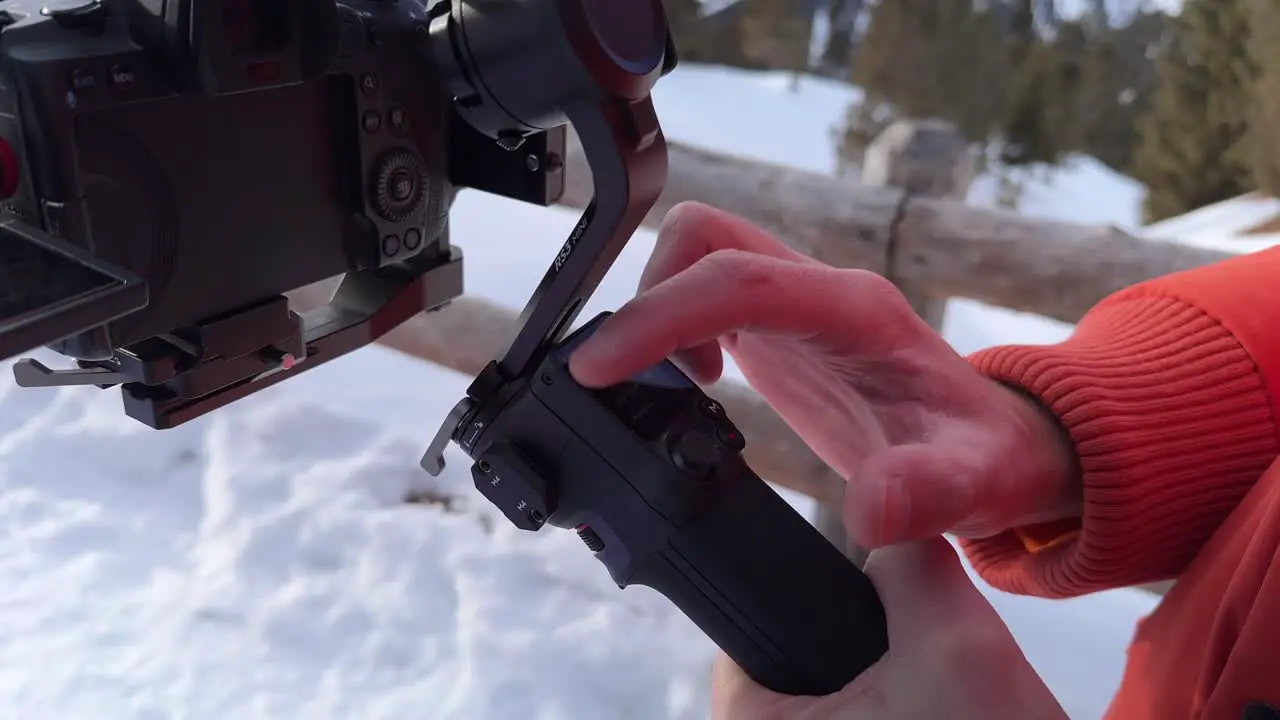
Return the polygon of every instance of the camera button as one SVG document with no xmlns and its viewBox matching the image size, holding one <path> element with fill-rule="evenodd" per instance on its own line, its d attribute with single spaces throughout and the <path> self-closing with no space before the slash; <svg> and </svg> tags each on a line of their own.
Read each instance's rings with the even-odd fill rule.
<svg viewBox="0 0 1280 720">
<path fill-rule="evenodd" d="M 98 83 L 98 78 L 96 73 L 90 68 L 77 68 L 72 70 L 70 77 L 71 88 L 77 92 L 83 92 L 90 91 L 96 88 Z"/>
<path fill-rule="evenodd" d="M 382 243 L 382 252 L 385 257 L 393 257 L 399 254 L 401 249 L 401 242 L 398 236 L 392 234 L 383 238 Z"/>
<path fill-rule="evenodd" d="M 361 76 L 360 83 L 361 91 L 366 95 L 374 95 L 380 90 L 381 86 L 380 79 L 376 72 L 367 72 Z"/>
<path fill-rule="evenodd" d="M 399 203 L 412 202 L 418 192 L 415 176 L 406 168 L 401 168 L 394 171 L 389 178 L 388 189 L 390 198 Z"/>
<path fill-rule="evenodd" d="M 388 123 L 392 129 L 398 131 L 403 129 L 407 122 L 407 117 L 406 112 L 403 107 L 397 106 L 393 106 L 388 112 Z"/>
<path fill-rule="evenodd" d="M 376 111 L 371 110 L 364 113 L 362 125 L 365 131 L 371 133 L 376 133 L 381 129 L 382 123 L 381 115 Z"/>
<path fill-rule="evenodd" d="M 724 408 L 719 402 L 708 397 L 701 400 L 700 407 L 703 413 L 710 417 L 718 419 L 724 417 Z"/>
<path fill-rule="evenodd" d="M 122 90 L 127 90 L 132 88 L 135 82 L 135 75 L 131 68 L 125 65 L 119 64 L 110 67 L 109 76 L 112 85 L 116 88 Z"/>
<path fill-rule="evenodd" d="M 422 245 L 422 234 L 418 229 L 414 228 L 406 231 L 403 244 L 405 249 L 409 251 L 415 251 Z"/>
<path fill-rule="evenodd" d="M 390 152 L 380 160 L 372 180 L 372 193 L 377 213 L 384 219 L 396 223 L 404 222 L 420 209 L 427 184 L 425 169 L 420 159 L 409 151 L 401 149 Z"/>
</svg>

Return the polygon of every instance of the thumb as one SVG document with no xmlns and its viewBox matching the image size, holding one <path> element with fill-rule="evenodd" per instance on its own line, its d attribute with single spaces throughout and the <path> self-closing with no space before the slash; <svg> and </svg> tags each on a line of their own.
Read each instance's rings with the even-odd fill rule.
<svg viewBox="0 0 1280 720">
<path fill-rule="evenodd" d="M 919 645 L 931 646 L 954 629 L 975 625 L 976 618 L 998 620 L 998 616 L 970 578 L 955 548 L 944 537 L 936 536 L 925 540 L 890 546 L 872 551 L 863 569 L 875 586 L 885 608 L 890 644 L 896 654 L 913 652 Z"/>
<path fill-rule="evenodd" d="M 887 614 L 889 652 L 881 663 L 856 679 L 838 694 L 848 701 L 840 707 L 851 717 L 886 717 L 1038 718 L 1067 720 L 1064 711 L 1028 661 L 1004 621 L 968 575 L 956 549 L 942 536 L 872 551 L 865 568 L 880 593 Z M 1005 687 L 998 694 L 989 692 L 995 682 Z"/>
</svg>

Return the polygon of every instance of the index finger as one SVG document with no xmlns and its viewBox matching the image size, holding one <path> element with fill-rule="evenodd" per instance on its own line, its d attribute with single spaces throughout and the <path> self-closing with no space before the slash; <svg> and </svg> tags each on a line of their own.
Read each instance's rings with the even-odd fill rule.
<svg viewBox="0 0 1280 720">
<path fill-rule="evenodd" d="M 722 250 L 736 250 L 784 261 L 818 265 L 816 261 L 788 247 L 768 233 L 732 214 L 698 202 L 683 202 L 672 208 L 664 218 L 654 249 L 642 273 L 638 289 L 641 293 L 682 272 L 706 256 Z M 671 359 L 700 382 L 709 383 L 719 379 L 724 366 L 721 349 L 714 341 L 680 349 Z"/>
<path fill-rule="evenodd" d="M 817 264 L 803 264 L 723 249 L 704 257 L 689 268 L 646 291 L 619 309 L 570 357 L 570 369 L 576 380 L 583 385 L 601 387 L 625 380 L 676 353 L 745 330 L 809 338 L 829 334 L 842 340 L 853 338 L 869 350 L 901 333 L 904 318 L 914 317 L 891 283 L 863 270 L 840 270 Z"/>
<path fill-rule="evenodd" d="M 737 250 L 802 264 L 819 264 L 815 260 L 787 246 L 771 235 L 750 223 L 732 214 L 698 202 L 683 202 L 672 208 L 667 214 L 658 233 L 656 245 L 642 273 L 638 290 L 642 292 L 685 270 L 702 258 L 720 250 Z"/>
</svg>

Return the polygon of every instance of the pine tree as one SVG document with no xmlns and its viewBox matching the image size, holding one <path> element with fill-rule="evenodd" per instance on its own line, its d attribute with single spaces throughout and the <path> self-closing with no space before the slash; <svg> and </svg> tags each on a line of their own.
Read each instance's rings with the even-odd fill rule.
<svg viewBox="0 0 1280 720">
<path fill-rule="evenodd" d="M 1055 136 L 1055 118 L 1050 117 L 1059 106 L 1054 95 L 1055 75 L 1058 71 L 1057 57 L 1052 45 L 1035 44 L 1017 54 L 1021 57 L 1010 89 L 1008 109 L 1004 120 L 1001 158 L 1004 163 L 1014 165 L 1056 162 L 1063 146 Z"/>
<path fill-rule="evenodd" d="M 809 9 L 809 3 L 792 0 L 744 0 L 741 30 L 743 47 L 747 55 L 769 68 L 799 72 L 808 69 L 813 22 L 813 16 Z"/>
<path fill-rule="evenodd" d="M 858 44 L 850 76 L 852 82 L 862 87 L 865 92 L 892 104 L 900 116 L 921 118 L 934 117 L 952 121 L 970 141 L 985 141 L 998 126 L 1005 111 L 1008 74 L 1007 41 L 997 10 L 975 11 L 971 0 L 879 0 L 869 13 L 869 26 L 865 38 Z"/>
<path fill-rule="evenodd" d="M 1128 22 L 1092 39 L 1081 61 L 1081 84 L 1077 107 L 1079 150 L 1101 161 L 1121 173 L 1129 173 L 1133 165 L 1135 147 L 1138 143 L 1137 120 L 1148 110 L 1159 79 L 1149 50 L 1158 47 L 1170 24 L 1169 17 L 1161 12 L 1137 12 L 1127 15 Z"/>
<path fill-rule="evenodd" d="M 667 19 L 678 53 L 682 60 L 696 60 L 704 56 L 705 50 L 700 24 L 701 16 L 701 3 L 697 0 L 662 0 Z"/>
<path fill-rule="evenodd" d="M 1244 0 L 1187 0 L 1174 23 L 1174 40 L 1158 62 L 1160 81 L 1149 113 L 1140 120 L 1134 175 L 1149 188 L 1144 210 L 1148 222 L 1170 217 L 1247 192 L 1252 187 L 1246 140 L 1256 68 L 1246 52 L 1250 26 Z"/>
<path fill-rule="evenodd" d="M 827 0 L 826 12 L 829 35 L 821 54 L 820 65 L 823 70 L 839 72 L 848 67 L 852 61 L 857 25 L 865 6 L 865 0 Z"/>
<path fill-rule="evenodd" d="M 697 0 L 662 0 L 668 23 L 675 41 L 677 50 L 682 55 L 697 56 L 700 49 L 697 34 L 698 29 L 697 25 L 701 17 L 701 3 Z"/>
<path fill-rule="evenodd" d="M 1280 196 L 1280 3 L 1275 0 L 1250 0 L 1249 7 L 1252 32 L 1249 47 L 1251 58 L 1257 66 L 1258 75 L 1255 83 L 1247 146 L 1251 161 L 1252 179 L 1259 188 L 1275 196 Z"/>
</svg>

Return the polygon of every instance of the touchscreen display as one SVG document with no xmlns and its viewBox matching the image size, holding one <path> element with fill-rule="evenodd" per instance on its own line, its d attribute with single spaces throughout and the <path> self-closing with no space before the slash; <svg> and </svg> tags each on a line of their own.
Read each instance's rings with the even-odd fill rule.
<svg viewBox="0 0 1280 720">
<path fill-rule="evenodd" d="M 5 324 L 65 301 L 119 283 L 117 279 L 86 266 L 60 253 L 10 233 L 0 233 L 0 324 Z"/>
<path fill-rule="evenodd" d="M 0 359 L 56 342 L 144 307 L 148 298 L 145 283 L 129 274 L 100 262 L 78 248 L 31 226 L 14 221 L 0 222 Z"/>
</svg>

